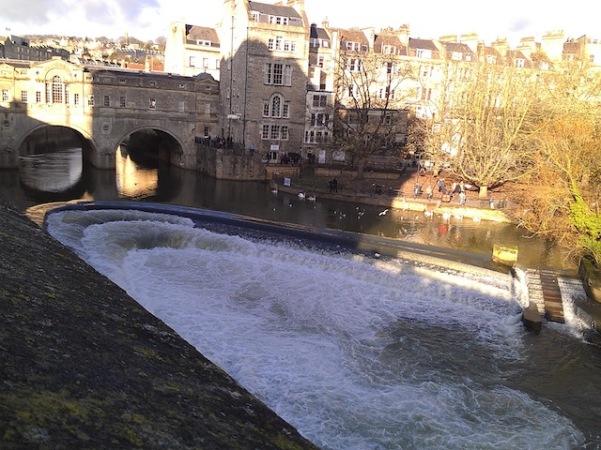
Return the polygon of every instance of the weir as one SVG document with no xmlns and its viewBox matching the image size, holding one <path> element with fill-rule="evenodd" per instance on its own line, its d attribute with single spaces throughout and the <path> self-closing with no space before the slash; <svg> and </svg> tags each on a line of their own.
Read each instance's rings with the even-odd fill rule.
<svg viewBox="0 0 601 450">
<path fill-rule="evenodd" d="M 579 300 L 575 306 L 579 315 L 589 316 L 590 312 L 581 311 L 580 305 L 584 303 L 589 305 L 586 311 L 591 311 L 590 303 L 586 301 L 586 294 L 583 287 L 573 275 L 566 273 L 561 275 L 552 269 L 521 268 L 513 269 L 509 266 L 495 262 L 494 255 L 487 255 L 412 243 L 367 235 L 296 225 L 279 223 L 227 213 L 171 205 L 131 202 L 80 202 L 54 208 L 51 212 L 66 210 L 120 210 L 129 209 L 150 212 L 161 212 L 189 218 L 199 223 L 218 223 L 237 227 L 271 236 L 302 241 L 309 240 L 331 248 L 340 248 L 374 257 L 386 257 L 401 258 L 468 273 L 497 277 L 513 278 L 515 282 L 521 284 L 525 297 L 521 299 L 523 306 L 523 320 L 527 329 L 540 333 L 542 322 L 537 314 L 549 321 L 564 323 L 563 302 L 560 284 L 568 283 Z M 601 321 L 588 320 L 590 326 L 601 332 Z"/>
<path fill-rule="evenodd" d="M 99 269 L 125 287 L 146 309 L 165 320 L 194 345 L 262 399 L 323 449 L 390 447 L 409 448 L 439 448 L 479 446 L 486 435 L 486 443 L 524 440 L 524 447 L 534 441 L 544 446 L 560 441 L 578 445 L 586 440 L 567 420 L 523 392 L 538 392 L 527 380 L 537 366 L 548 332 L 555 347 L 560 339 L 553 331 L 539 333 L 535 346 L 527 345 L 519 319 L 520 309 L 509 286 L 513 283 L 510 275 L 487 268 L 474 273 L 433 264 L 430 254 L 422 254 L 423 261 L 409 261 L 378 252 L 387 240 L 349 239 L 348 233 L 334 233 L 311 245 L 299 244 L 320 231 L 290 226 L 280 235 L 269 221 L 245 220 L 242 216 L 176 207 L 146 212 L 119 210 L 116 205 L 82 204 L 51 213 L 47 221 L 52 232 L 78 251 L 93 257 Z M 86 229 L 85 242 L 79 238 L 84 223 L 95 224 Z M 517 419 L 522 427 L 518 435 L 512 425 Z"/>
</svg>

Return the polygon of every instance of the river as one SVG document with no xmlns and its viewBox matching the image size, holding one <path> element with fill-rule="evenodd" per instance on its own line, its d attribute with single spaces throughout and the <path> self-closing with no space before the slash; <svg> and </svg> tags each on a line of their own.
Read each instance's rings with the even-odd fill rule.
<svg viewBox="0 0 601 450">
<path fill-rule="evenodd" d="M 570 308 L 570 292 L 566 292 L 566 324 L 545 324 L 540 335 L 527 333 L 520 322 L 521 303 L 508 276 L 473 274 L 395 259 L 382 259 L 249 236 L 200 226 L 188 218 L 124 211 L 69 212 L 51 215 L 49 231 L 171 327 L 320 447 L 327 450 L 374 449 L 601 449 L 601 349 L 582 340 L 583 326 Z M 438 225 L 416 216 L 379 215 L 379 209 L 338 202 L 302 202 L 293 196 L 275 195 L 262 183 L 220 182 L 178 169 L 142 169 L 124 157 L 115 171 L 98 171 L 81 164 L 80 175 L 72 164 L 57 177 L 45 172 L 53 165 L 24 159 L 22 171 L 0 171 L 0 193 L 22 210 L 40 203 L 78 199 L 97 200 L 129 199 L 213 209 L 272 220 L 348 230 L 417 241 L 429 235 L 433 242 L 484 251 L 500 230 L 506 240 L 510 229 L 498 224 L 456 223 L 441 234 Z M 50 160 L 76 159 L 77 151 L 67 151 L 62 157 L 52 156 Z M 535 264 L 548 264 L 550 260 L 538 256 Z M 512 236 L 520 243 L 519 231 Z"/>
<path fill-rule="evenodd" d="M 280 192 L 276 195 L 272 194 L 267 184 L 258 182 L 240 182 L 216 180 L 198 173 L 168 165 L 159 167 L 152 161 L 133 161 L 125 150 L 117 157 L 117 170 L 98 170 L 82 162 L 80 148 L 67 148 L 60 151 L 22 157 L 20 170 L 0 170 L 0 194 L 21 210 L 43 203 L 77 200 L 135 200 L 170 204 L 230 212 L 268 220 L 363 233 L 437 246 L 491 254 L 494 243 L 518 246 L 518 263 L 531 267 L 544 266 L 573 269 L 563 250 L 547 241 L 530 237 L 524 231 L 510 224 L 451 219 L 448 223 L 436 216 L 428 218 L 421 213 L 393 210 L 381 216 L 383 208 L 318 198 L 316 202 L 302 201 L 294 195 Z"/>
</svg>

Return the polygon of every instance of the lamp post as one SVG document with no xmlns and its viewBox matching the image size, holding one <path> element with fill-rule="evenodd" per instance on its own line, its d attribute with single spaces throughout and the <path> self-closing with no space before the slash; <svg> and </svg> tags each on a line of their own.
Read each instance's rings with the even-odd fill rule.
<svg viewBox="0 0 601 450">
<path fill-rule="evenodd" d="M 229 92 L 229 103 L 228 126 L 228 138 L 231 138 L 231 129 L 232 109 L 233 87 L 233 79 L 234 57 L 234 14 L 231 17 L 231 35 L 230 58 L 230 69 Z"/>
</svg>

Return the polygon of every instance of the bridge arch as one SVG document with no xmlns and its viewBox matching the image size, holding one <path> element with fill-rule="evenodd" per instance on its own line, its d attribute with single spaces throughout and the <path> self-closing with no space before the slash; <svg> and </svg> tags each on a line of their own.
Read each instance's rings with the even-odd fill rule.
<svg viewBox="0 0 601 450">
<path fill-rule="evenodd" d="M 158 157 L 163 160 L 168 161 L 171 165 L 184 166 L 184 161 L 185 145 L 180 137 L 165 127 L 149 124 L 147 125 L 140 125 L 124 132 L 117 136 L 118 143 L 114 151 L 117 151 L 118 146 L 125 142 L 131 144 L 148 145 L 152 145 L 154 150 L 158 151 Z"/>
<path fill-rule="evenodd" d="M 93 137 L 84 129 L 72 124 L 66 124 L 59 121 L 52 123 L 36 122 L 30 127 L 23 127 L 16 141 L 17 157 L 35 153 L 38 146 L 42 146 L 46 148 L 53 145 L 60 146 L 61 142 L 64 144 L 68 140 L 69 136 L 65 132 L 65 139 L 61 139 L 60 132 L 61 129 L 70 130 L 73 134 L 78 139 L 82 149 L 82 158 L 87 161 L 87 155 L 92 154 L 96 151 L 96 144 Z M 45 130 L 54 130 L 54 132 L 44 133 Z"/>
</svg>

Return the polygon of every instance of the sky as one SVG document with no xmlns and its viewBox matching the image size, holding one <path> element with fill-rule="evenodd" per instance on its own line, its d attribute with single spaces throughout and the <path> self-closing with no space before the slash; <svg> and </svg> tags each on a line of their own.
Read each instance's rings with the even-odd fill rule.
<svg viewBox="0 0 601 450">
<path fill-rule="evenodd" d="M 516 44 L 522 36 L 540 38 L 545 32 L 564 29 L 567 37 L 579 37 L 584 34 L 594 37 L 601 37 L 601 24 L 594 10 L 595 0 L 572 0 L 562 7 L 553 6 L 546 0 L 505 0 L 495 12 L 491 2 L 478 2 L 474 0 L 432 0 L 405 2 L 397 0 L 304 0 L 309 21 L 319 24 L 327 17 L 331 26 L 343 28 L 373 26 L 378 29 L 389 26 L 396 28 L 403 24 L 409 24 L 411 37 L 431 39 L 450 34 L 478 33 L 480 39 L 490 43 L 501 36 Z M 9 0 L 0 0 L 0 34 L 52 34 L 83 37 L 99 37 L 118 38 L 126 33 L 143 41 L 153 40 L 160 36 L 166 36 L 170 21 L 181 20 L 194 25 L 215 26 L 220 20 L 224 0 Z M 263 0 L 263 3 L 275 3 L 275 0 Z"/>
</svg>

